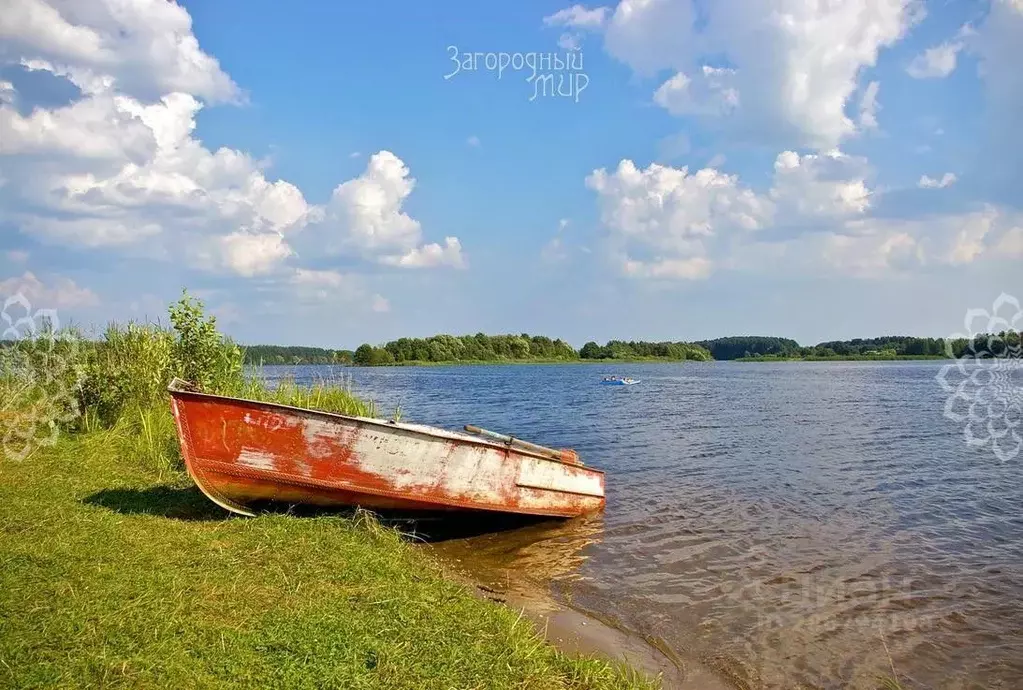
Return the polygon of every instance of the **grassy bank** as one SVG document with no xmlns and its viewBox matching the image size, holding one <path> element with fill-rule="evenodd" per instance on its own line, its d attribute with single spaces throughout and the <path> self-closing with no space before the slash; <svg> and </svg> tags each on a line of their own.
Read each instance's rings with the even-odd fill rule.
<svg viewBox="0 0 1023 690">
<path fill-rule="evenodd" d="M 146 451 L 141 423 L 78 435 L 17 463 L 2 461 L 0 474 L 0 685 L 7 687 L 101 686 L 108 687 L 563 688 L 652 688 L 604 661 L 568 658 L 538 638 L 530 625 L 508 609 L 479 599 L 444 578 L 428 556 L 369 518 L 264 516 L 253 519 L 231 518 L 199 494 L 181 472 L 152 460 L 166 453 L 170 442 L 162 432 L 154 434 L 157 444 Z"/>
<path fill-rule="evenodd" d="M 172 375 L 200 383 L 205 390 L 358 414 L 373 413 L 346 388 L 328 383 L 308 390 L 289 384 L 273 387 L 242 375 L 240 350 L 219 335 L 198 304 L 183 299 L 172 311 L 173 331 L 147 326 L 111 327 L 100 341 L 85 346 L 63 341 L 5 351 L 0 362 L 0 407 L 4 446 L 0 463 L 0 685 L 6 687 L 84 687 L 579 688 L 644 688 L 656 686 L 623 667 L 597 659 L 568 657 L 546 643 L 532 626 L 511 610 L 473 596 L 465 587 L 445 579 L 437 562 L 368 515 L 306 517 L 267 515 L 251 519 L 228 516 L 199 493 L 183 471 L 164 386 Z M 41 414 L 60 431 L 55 445 L 30 443 L 42 427 Z"/>
</svg>

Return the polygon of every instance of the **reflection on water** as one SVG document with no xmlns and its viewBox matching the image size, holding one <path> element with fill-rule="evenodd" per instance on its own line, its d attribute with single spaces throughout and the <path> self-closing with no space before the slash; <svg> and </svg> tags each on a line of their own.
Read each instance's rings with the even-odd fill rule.
<svg viewBox="0 0 1023 690">
<path fill-rule="evenodd" d="M 539 587 L 546 587 L 555 582 L 573 582 L 583 578 L 581 568 L 589 552 L 588 547 L 601 542 L 603 527 L 603 516 L 597 515 L 562 521 L 546 521 L 505 532 L 494 532 L 466 539 L 453 540 L 437 543 L 434 548 L 440 555 L 458 561 L 480 581 L 499 585 L 503 591 L 517 591 L 521 593 Z"/>
<path fill-rule="evenodd" d="M 878 675 L 896 670 L 907 687 L 1023 688 L 1023 485 L 1019 480 L 1020 459 L 999 463 L 988 450 L 963 443 L 962 429 L 943 417 L 946 394 L 934 379 L 941 363 L 850 363 L 739 363 L 408 368 L 353 369 L 357 389 L 387 410 L 399 404 L 409 420 L 456 429 L 469 422 L 554 447 L 574 447 L 585 462 L 607 471 L 608 505 L 602 519 L 594 522 L 542 523 L 438 543 L 440 551 L 492 572 L 494 580 L 541 582 L 560 598 L 647 637 L 662 639 L 682 655 L 702 659 L 739 688 L 876 688 Z M 636 387 L 599 386 L 600 378 L 613 373 L 642 380 Z M 303 368 L 297 378 L 317 376 L 316 368 Z"/>
</svg>

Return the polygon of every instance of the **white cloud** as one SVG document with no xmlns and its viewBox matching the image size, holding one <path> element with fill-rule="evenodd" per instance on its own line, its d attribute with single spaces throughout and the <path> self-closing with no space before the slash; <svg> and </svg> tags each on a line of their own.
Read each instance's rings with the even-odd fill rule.
<svg viewBox="0 0 1023 690">
<path fill-rule="evenodd" d="M 917 265 L 922 261 L 922 253 L 916 239 L 908 233 L 878 229 L 854 235 L 831 233 L 824 237 L 823 245 L 820 249 L 820 258 L 828 268 L 852 276 L 863 278 L 879 277 L 899 268 Z"/>
<path fill-rule="evenodd" d="M 544 17 L 543 22 L 545 26 L 564 26 L 581 29 L 595 30 L 603 27 L 607 19 L 608 7 L 599 7 L 590 10 L 578 4 L 567 8 L 563 9 L 551 15 Z"/>
<path fill-rule="evenodd" d="M 310 228 L 316 238 L 325 237 L 328 251 L 355 254 L 388 265 L 406 267 L 463 266 L 464 262 L 458 237 L 445 238 L 445 247 L 435 243 L 419 246 L 423 236 L 420 223 L 403 211 L 403 205 L 417 184 L 405 163 L 390 151 L 380 151 L 371 157 L 363 174 L 338 186 L 323 211 L 322 220 Z"/>
<path fill-rule="evenodd" d="M 877 116 L 877 112 L 880 108 L 877 99 L 879 88 L 879 81 L 871 81 L 864 91 L 860 104 L 860 109 L 859 124 L 864 130 L 877 129 L 878 125 Z"/>
<path fill-rule="evenodd" d="M 333 234 L 341 246 L 368 253 L 383 249 L 411 247 L 417 243 L 421 235 L 420 223 L 402 211 L 403 204 L 414 188 L 415 180 L 402 160 L 389 151 L 381 151 L 371 157 L 363 174 L 336 187 L 325 209 L 324 227 Z"/>
<path fill-rule="evenodd" d="M 558 41 L 558 46 L 564 50 L 569 51 L 579 50 L 581 46 L 581 37 L 578 33 L 568 32 L 560 34 Z"/>
<path fill-rule="evenodd" d="M 771 217 L 773 210 L 771 202 L 738 185 L 738 179 L 709 168 L 690 174 L 687 168 L 675 168 L 654 164 L 642 171 L 630 160 L 622 160 L 615 172 L 609 174 L 603 169 L 596 170 L 586 178 L 586 185 L 597 193 L 602 223 L 609 229 L 612 248 L 626 274 L 635 276 L 668 277 L 672 276 L 705 277 L 709 272 L 708 258 L 709 244 L 725 233 L 746 232 L 758 229 Z M 639 260 L 632 253 L 635 249 L 649 256 Z"/>
<path fill-rule="evenodd" d="M 306 285 L 337 288 L 343 286 L 348 281 L 348 277 L 336 271 L 330 270 L 321 270 L 303 269 L 299 268 L 295 272 L 291 279 L 292 283 L 298 285 Z"/>
<path fill-rule="evenodd" d="M 352 159 L 358 158 L 361 156 L 361 152 L 357 151 L 356 151 L 349 153 L 349 158 Z"/>
<path fill-rule="evenodd" d="M 106 95 L 97 95 L 82 99 L 64 107 L 51 110 L 40 108 L 23 117 L 14 107 L 0 106 L 0 155 L 50 155 L 81 159 L 94 159 L 98 162 L 143 161 L 156 152 L 157 144 L 153 131 L 137 116 L 142 105 L 127 98 Z"/>
<path fill-rule="evenodd" d="M 690 175 L 687 169 L 652 165 L 643 171 L 625 159 L 614 173 L 596 169 L 585 181 L 595 192 L 612 262 L 625 275 L 635 278 L 699 280 L 720 269 L 872 277 L 923 266 L 968 264 L 1000 253 L 1011 256 L 1020 240 L 1011 228 L 1020 222 L 1010 211 L 991 206 L 975 211 L 950 215 L 933 214 L 905 221 L 872 216 L 874 191 L 868 185 L 869 171 L 865 160 L 838 152 L 801 155 L 787 150 L 776 157 L 772 183 L 766 193 L 758 193 L 742 185 L 738 178 L 709 168 Z"/>
<path fill-rule="evenodd" d="M 223 266 L 242 276 L 249 277 L 271 272 L 285 259 L 293 254 L 292 250 L 285 242 L 282 236 L 274 233 L 258 233 L 236 232 L 217 239 L 221 250 L 219 254 Z"/>
<path fill-rule="evenodd" d="M 692 78 L 680 72 L 660 86 L 653 95 L 653 101 L 675 115 L 728 115 L 740 106 L 739 94 L 734 86 L 736 71 L 731 69 L 715 68 L 704 65 Z"/>
<path fill-rule="evenodd" d="M 694 257 L 687 259 L 660 259 L 646 263 L 626 258 L 623 263 L 623 271 L 625 275 L 634 277 L 651 278 L 697 280 L 707 278 L 711 274 L 713 265 L 711 261 L 703 257 Z"/>
<path fill-rule="evenodd" d="M 947 263 L 953 265 L 958 265 L 971 263 L 985 251 L 984 239 L 992 231 L 994 223 L 998 220 L 999 216 L 998 212 L 992 209 L 984 213 L 979 213 L 963 220 L 947 245 L 941 258 Z"/>
<path fill-rule="evenodd" d="M 960 266 L 1003 256 L 1011 256 L 1016 238 L 1011 228 L 1020 222 L 1020 217 L 1007 210 L 989 206 L 978 210 L 959 214 L 929 216 L 915 219 L 882 219 L 868 216 L 829 224 L 819 231 L 776 241 L 762 241 L 730 247 L 730 254 L 718 263 L 745 272 L 831 277 L 839 275 L 863 279 L 887 278 L 897 275 L 915 275 L 929 267 Z"/>
<path fill-rule="evenodd" d="M 0 281 L 0 298 L 6 299 L 20 293 L 30 302 L 33 310 L 42 309 L 89 307 L 100 304 L 96 294 L 87 288 L 81 287 L 69 278 L 57 276 L 48 285 L 41 281 L 31 272 L 25 272 L 22 276 L 10 278 Z"/>
<path fill-rule="evenodd" d="M 475 135 L 470 135 L 467 140 L 467 144 L 472 147 L 479 147 L 481 143 L 479 138 Z"/>
<path fill-rule="evenodd" d="M 809 3 L 799 0 L 720 0 L 702 5 L 699 14 L 691 0 L 621 0 L 606 23 L 605 46 L 609 53 L 647 77 L 669 69 L 674 75 L 656 90 L 654 100 L 675 114 L 696 115 L 716 120 L 726 113 L 730 116 L 719 124 L 730 125 L 752 138 L 828 150 L 858 130 L 857 124 L 846 113 L 847 104 L 858 90 L 860 72 L 876 63 L 880 51 L 898 42 L 921 15 L 918 0 L 873 0 L 868 3 L 851 2 Z M 706 69 L 722 70 L 709 79 Z M 726 70 L 719 61 L 728 61 Z"/>
<path fill-rule="evenodd" d="M 865 159 L 846 155 L 838 151 L 800 156 L 792 151 L 784 151 L 777 156 L 774 166 L 774 180 L 768 196 L 777 204 L 782 222 L 793 224 L 816 222 L 822 218 L 845 218 L 864 213 L 870 206 L 871 193 L 867 185 L 867 163 Z"/>
<path fill-rule="evenodd" d="M 0 19 L 0 60 L 15 61 L 32 58 L 66 66 L 83 81 L 105 74 L 116 91 L 142 98 L 154 98 L 172 92 L 190 93 L 211 101 L 229 101 L 241 98 L 238 87 L 220 67 L 218 61 L 201 50 L 191 28 L 191 18 L 185 8 L 166 0 L 102 0 L 86 3 L 56 0 L 8 0 Z"/>
<path fill-rule="evenodd" d="M 140 252 L 159 257 L 186 256 L 207 268 L 233 270 L 245 276 L 264 272 L 291 253 L 281 239 L 281 233 L 303 227 L 312 211 L 297 188 L 285 181 L 267 181 L 259 164 L 246 154 L 224 147 L 213 153 L 192 136 L 201 103 L 189 93 L 171 93 L 150 104 L 117 92 L 86 93 L 66 106 L 50 109 L 37 107 L 25 117 L 11 107 L 0 104 L 0 155 L 13 157 L 19 173 L 0 189 L 1 217 L 21 227 L 22 231 L 47 241 L 89 247 L 138 247 Z M 36 60 L 36 68 L 49 68 Z"/>
<path fill-rule="evenodd" d="M 28 260 L 30 255 L 27 251 L 17 250 L 10 250 L 5 253 L 7 260 L 13 263 L 26 263 Z"/>
<path fill-rule="evenodd" d="M 944 188 L 953 184 L 958 180 L 955 174 L 947 171 L 940 179 L 936 178 L 932 178 L 927 175 L 922 175 L 918 183 L 918 187 L 923 188 Z"/>
<path fill-rule="evenodd" d="M 199 50 L 187 11 L 167 0 L 104 0 L 89 4 L 16 0 L 0 19 L 0 52 L 0 65 L 13 63 L 68 79 L 82 90 L 68 105 L 18 110 L 6 95 L 0 99 L 0 151 L 7 179 L 0 186 L 0 219 L 43 241 L 70 246 L 115 249 L 160 259 L 185 261 L 207 270 L 250 276 L 271 274 L 298 256 L 291 246 L 310 224 L 329 237 L 327 243 L 318 238 L 309 244 L 310 252 L 322 253 L 322 244 L 337 244 L 375 262 L 385 256 L 410 254 L 399 266 L 438 263 L 461 263 L 458 247 L 419 246 L 420 225 L 400 209 L 415 183 L 401 159 L 385 150 L 370 158 L 365 174 L 338 186 L 325 207 L 309 205 L 299 189 L 287 181 L 267 179 L 267 164 L 233 148 L 208 149 L 195 137 L 196 117 L 206 100 L 236 100 L 240 92 L 214 59 Z"/>
<path fill-rule="evenodd" d="M 961 41 L 953 41 L 944 43 L 926 50 L 921 54 L 915 57 L 906 68 L 907 73 L 912 77 L 917 79 L 936 78 L 945 78 L 955 70 L 959 52 L 965 47 Z"/>
<path fill-rule="evenodd" d="M 412 248 L 402 255 L 390 255 L 381 257 L 381 263 L 393 266 L 411 268 L 422 268 L 446 266 L 461 268 L 466 266 L 459 240 L 455 237 L 445 237 L 444 246 L 434 243 Z"/>
</svg>

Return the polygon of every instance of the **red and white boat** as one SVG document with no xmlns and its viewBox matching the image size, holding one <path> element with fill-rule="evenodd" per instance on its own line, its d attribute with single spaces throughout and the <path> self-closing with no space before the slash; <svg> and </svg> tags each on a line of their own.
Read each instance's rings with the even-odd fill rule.
<svg viewBox="0 0 1023 690">
<path fill-rule="evenodd" d="M 359 506 L 370 509 L 410 511 L 486 511 L 570 518 L 604 509 L 604 473 L 583 465 L 574 451 L 551 449 L 467 425 L 477 436 L 421 425 L 328 413 L 276 404 L 201 393 L 177 378 L 168 386 L 182 453 L 189 474 L 206 497 L 231 512 L 253 516 L 253 504 L 264 501 L 325 506 Z"/>
</svg>

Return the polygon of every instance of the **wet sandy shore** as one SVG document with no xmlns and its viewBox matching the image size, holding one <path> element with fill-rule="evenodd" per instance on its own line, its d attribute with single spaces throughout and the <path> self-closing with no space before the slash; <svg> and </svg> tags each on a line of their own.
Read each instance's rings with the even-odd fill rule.
<svg viewBox="0 0 1023 690">
<path fill-rule="evenodd" d="M 587 543 L 588 525 L 575 521 L 553 526 L 547 523 L 438 540 L 423 545 L 436 555 L 449 576 L 469 586 L 477 595 L 510 607 L 532 620 L 550 642 L 569 654 L 592 654 L 624 662 L 652 676 L 660 676 L 665 690 L 735 690 L 735 686 L 695 659 L 685 658 L 660 639 L 650 638 L 624 628 L 612 620 L 605 620 L 593 612 L 583 611 L 555 598 L 549 585 L 556 580 L 572 579 L 584 557 L 581 552 Z"/>
</svg>

